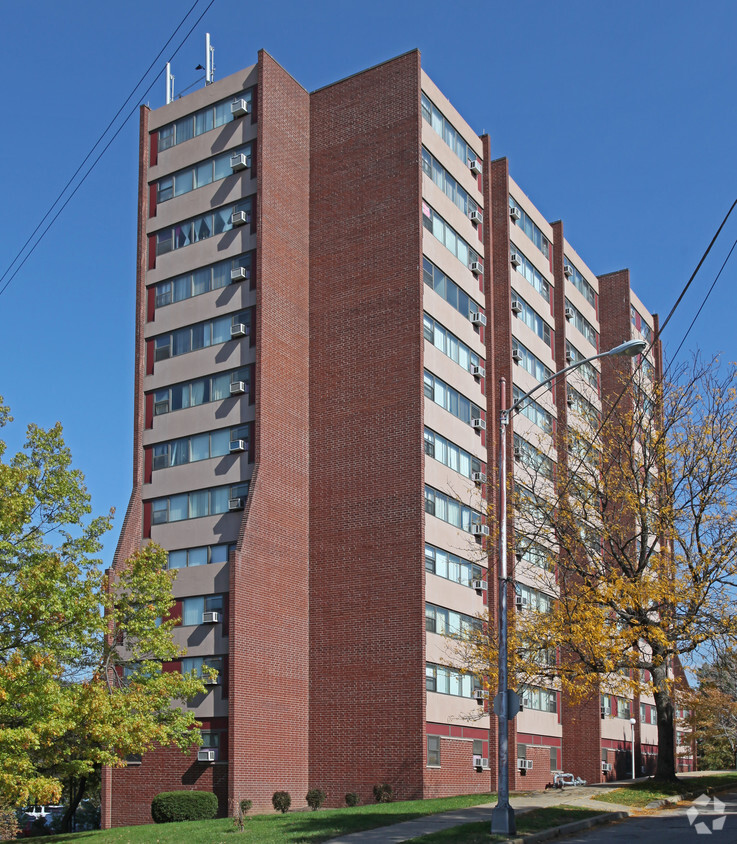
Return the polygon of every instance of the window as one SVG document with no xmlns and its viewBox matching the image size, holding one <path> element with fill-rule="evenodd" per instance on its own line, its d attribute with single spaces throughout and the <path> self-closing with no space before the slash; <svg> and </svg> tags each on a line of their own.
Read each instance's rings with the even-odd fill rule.
<svg viewBox="0 0 737 844">
<path fill-rule="evenodd" d="M 552 597 L 532 587 L 518 583 L 517 588 L 517 594 L 522 600 L 522 608 L 544 613 L 550 613 L 552 610 L 552 605 L 553 601 Z"/>
<path fill-rule="evenodd" d="M 439 767 L 440 765 L 440 736 L 434 735 L 427 735 L 427 765 Z"/>
<path fill-rule="evenodd" d="M 473 690 L 481 687 L 479 682 L 469 674 L 464 674 L 460 671 L 452 668 L 431 663 L 426 663 L 426 690 L 443 694 L 447 694 L 469 698 L 473 697 Z"/>
<path fill-rule="evenodd" d="M 154 338 L 154 358 L 156 362 L 226 342 L 231 340 L 231 327 L 240 324 L 244 325 L 246 336 L 250 336 L 250 329 L 253 309 L 250 308 L 232 315 L 227 315 L 178 329 L 170 333 L 161 335 Z"/>
<path fill-rule="evenodd" d="M 471 313 L 483 312 L 483 307 L 470 297 L 453 281 L 431 262 L 427 258 L 423 258 L 423 272 L 424 282 L 447 302 L 469 320 Z"/>
<path fill-rule="evenodd" d="M 459 393 L 459 392 L 425 370 L 424 375 L 424 395 L 467 424 L 471 424 L 471 419 L 482 418 L 481 408 L 476 405 Z"/>
<path fill-rule="evenodd" d="M 168 569 L 175 569 L 227 562 L 230 551 L 235 549 L 235 544 L 221 544 L 168 551 Z"/>
<path fill-rule="evenodd" d="M 471 211 L 478 210 L 478 205 L 458 183 L 455 179 L 431 153 L 423 147 L 422 152 L 422 163 L 423 171 L 451 200 L 467 217 Z"/>
<path fill-rule="evenodd" d="M 617 697 L 616 700 L 617 712 L 616 717 L 620 719 L 625 719 L 629 720 L 631 716 L 630 713 L 630 701 L 623 698 Z"/>
<path fill-rule="evenodd" d="M 422 206 L 424 227 L 429 231 L 466 267 L 470 267 L 470 262 L 480 260 L 478 253 L 439 215 L 423 200 Z"/>
<path fill-rule="evenodd" d="M 519 219 L 513 218 L 513 223 L 523 230 L 528 237 L 542 253 L 549 262 L 552 250 L 549 239 L 543 234 L 541 230 L 532 220 L 524 209 L 509 195 L 509 209 L 516 209 L 519 213 Z"/>
<path fill-rule="evenodd" d="M 245 482 L 240 484 L 218 487 L 173 495 L 152 500 L 152 524 L 157 525 L 229 512 L 229 500 L 247 497 L 249 484 Z"/>
<path fill-rule="evenodd" d="M 631 305 L 631 323 L 647 342 L 651 342 L 652 330 L 645 320 L 633 305 Z"/>
<path fill-rule="evenodd" d="M 443 437 L 429 429 L 425 428 L 424 435 L 425 453 L 449 468 L 470 479 L 473 472 L 481 472 L 481 461 Z"/>
<path fill-rule="evenodd" d="M 233 227 L 232 219 L 234 212 L 245 211 L 247 221 L 251 220 L 252 200 L 249 196 L 233 205 L 225 206 L 188 220 L 182 221 L 174 225 L 161 230 L 156 233 L 156 255 L 159 256 L 209 238 L 209 237 L 230 231 Z"/>
<path fill-rule="evenodd" d="M 521 563 L 523 561 L 529 564 L 545 570 L 552 571 L 554 568 L 554 563 L 549 554 L 543 547 L 535 543 L 531 543 L 526 546 L 517 546 L 516 551 L 516 556 Z"/>
<path fill-rule="evenodd" d="M 219 656 L 213 656 L 209 657 L 186 657 L 181 660 L 181 672 L 184 674 L 194 672 L 199 677 L 203 677 L 203 667 L 214 669 L 218 674 L 218 680 L 222 677 L 223 665 L 223 657 Z"/>
<path fill-rule="evenodd" d="M 174 385 L 154 392 L 154 416 L 229 398 L 232 383 L 244 382 L 246 394 L 250 393 L 250 389 L 252 366 L 247 366 L 239 369 Z"/>
<path fill-rule="evenodd" d="M 528 398 L 521 407 L 519 411 L 531 421 L 547 433 L 552 434 L 554 430 L 554 420 L 552 415 L 534 400 Z M 520 388 L 515 385 L 513 388 L 513 404 L 521 399 L 524 394 Z"/>
<path fill-rule="evenodd" d="M 601 710 L 604 716 L 610 716 L 612 712 L 612 702 L 613 696 L 602 694 L 601 697 Z"/>
<path fill-rule="evenodd" d="M 585 298 L 590 305 L 595 308 L 597 301 L 597 294 L 588 282 L 572 263 L 566 255 L 563 262 L 571 267 L 572 272 L 568 280 Z"/>
<path fill-rule="evenodd" d="M 230 163 L 232 155 L 243 154 L 247 157 L 249 167 L 251 162 L 252 144 L 249 143 L 169 175 L 156 182 L 157 192 L 157 203 L 162 203 L 170 199 L 192 191 L 204 186 L 223 179 L 234 173 Z"/>
<path fill-rule="evenodd" d="M 526 325 L 549 346 L 552 348 L 551 329 L 547 322 L 523 299 L 516 293 L 514 293 L 514 299 L 519 303 L 520 309 L 516 317 Z"/>
<path fill-rule="evenodd" d="M 445 635 L 466 636 L 481 629 L 481 620 L 462 613 L 427 603 L 425 609 L 426 631 Z"/>
<path fill-rule="evenodd" d="M 425 571 L 459 584 L 470 587 L 473 580 L 484 579 L 484 569 L 480 566 L 472 563 L 456 555 L 426 543 L 425 548 Z"/>
<path fill-rule="evenodd" d="M 516 266 L 516 271 L 523 276 L 546 301 L 550 304 L 550 286 L 548 282 L 542 274 L 520 250 L 516 245 L 510 242 L 510 250 L 515 253 L 520 261 L 520 265 Z"/>
<path fill-rule="evenodd" d="M 579 392 L 569 384 L 566 385 L 568 406 L 573 410 L 592 426 L 598 426 L 601 420 L 601 412 Z"/>
<path fill-rule="evenodd" d="M 221 731 L 216 731 L 200 730 L 201 738 L 201 742 L 200 747 L 203 749 L 213 749 L 218 750 L 220 746 Z"/>
<path fill-rule="evenodd" d="M 206 108 L 184 117 L 159 129 L 158 150 L 162 151 L 227 123 L 234 119 L 231 113 L 231 102 L 242 99 L 251 104 L 254 90 L 250 89 Z"/>
<path fill-rule="evenodd" d="M 426 485 L 425 490 L 425 512 L 465 531 L 470 532 L 472 524 L 481 524 L 482 520 L 479 512 L 440 492 Z"/>
<path fill-rule="evenodd" d="M 598 396 L 600 391 L 600 378 L 599 371 L 591 362 L 587 362 L 578 367 L 576 371 L 580 373 L 583 377 L 596 391 Z M 586 356 L 579 351 L 568 341 L 566 341 L 566 347 L 567 363 L 573 363 L 584 360 Z"/>
<path fill-rule="evenodd" d="M 571 310 L 573 314 L 571 322 L 584 337 L 598 350 L 598 333 L 591 324 L 583 316 L 570 302 L 566 297 L 565 302 L 565 307 Z"/>
<path fill-rule="evenodd" d="M 207 433 L 200 434 L 163 443 L 153 446 L 153 470 L 161 469 L 226 455 L 230 453 L 230 442 L 234 440 L 242 440 L 244 444 L 244 451 L 248 452 L 248 446 L 252 422 L 232 429 L 222 429 Z"/>
<path fill-rule="evenodd" d="M 203 624 L 203 612 L 222 612 L 223 608 L 223 595 L 209 595 L 184 598 L 182 602 L 182 626 L 193 626 Z"/>
<path fill-rule="evenodd" d="M 160 282 L 155 285 L 155 306 L 158 308 L 215 290 L 231 284 L 231 269 L 243 268 L 246 272 L 247 278 L 251 278 L 252 259 L 253 253 L 247 253 L 234 259 L 218 263 L 175 278 Z"/>
<path fill-rule="evenodd" d="M 466 167 L 470 161 L 475 161 L 478 157 L 473 149 L 468 145 L 460 134 L 429 99 L 426 94 L 422 91 L 421 104 L 422 116 L 445 142 L 463 163 Z"/>
<path fill-rule="evenodd" d="M 515 459 L 519 460 L 525 465 L 545 478 L 552 479 L 554 474 L 554 464 L 552 460 L 541 451 L 519 435 L 514 432 L 513 441 L 515 452 Z"/>
<path fill-rule="evenodd" d="M 424 337 L 444 354 L 460 365 L 464 369 L 470 372 L 472 366 L 480 366 L 480 357 L 453 334 L 446 329 L 439 323 L 427 314 L 423 314 L 423 323 Z"/>
<path fill-rule="evenodd" d="M 557 712 L 557 696 L 555 691 L 534 687 L 525 686 L 521 688 L 519 692 L 524 708 L 553 713 Z"/>
<path fill-rule="evenodd" d="M 544 382 L 552 376 L 553 372 L 544 364 L 525 346 L 513 336 L 512 341 L 513 352 L 517 352 L 518 358 L 517 363 L 540 382 Z"/>
</svg>

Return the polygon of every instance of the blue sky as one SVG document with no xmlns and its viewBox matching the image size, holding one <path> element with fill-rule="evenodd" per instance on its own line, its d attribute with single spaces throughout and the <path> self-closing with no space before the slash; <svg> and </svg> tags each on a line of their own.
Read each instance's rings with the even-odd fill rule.
<svg viewBox="0 0 737 844">
<path fill-rule="evenodd" d="M 634 287 L 649 309 L 666 315 L 737 193 L 734 145 L 737 117 L 734 105 L 736 3 L 727 2 L 548 2 L 455 4 L 434 2 L 273 2 L 265 4 L 217 0 L 172 62 L 177 93 L 199 79 L 206 31 L 212 33 L 217 79 L 255 62 L 258 48 L 265 48 L 310 91 L 417 46 L 425 69 L 478 133 L 489 132 L 494 157 L 509 156 L 511 174 L 549 220 L 563 219 L 567 238 L 596 274 L 629 266 Z M 106 541 L 104 560 L 110 562 L 130 490 L 131 477 L 137 136 L 137 110 L 0 299 L 0 392 L 11 406 L 17 423 L 5 438 L 16 448 L 29 421 L 45 425 L 61 420 L 77 466 L 85 472 L 96 511 L 117 508 L 116 526 Z M 0 190 L 0 275 L 195 0 L 128 0 L 124 3 L 28 0 L 3 6 L 4 84 Z M 736 359 L 734 265 L 730 262 L 684 348 Z M 673 353 L 737 234 L 736 212 L 662 339 Z M 159 77 L 145 99 L 154 109 L 164 103 L 163 67 L 172 45 L 156 66 Z M 200 0 L 175 45 L 210 0 Z"/>
</svg>

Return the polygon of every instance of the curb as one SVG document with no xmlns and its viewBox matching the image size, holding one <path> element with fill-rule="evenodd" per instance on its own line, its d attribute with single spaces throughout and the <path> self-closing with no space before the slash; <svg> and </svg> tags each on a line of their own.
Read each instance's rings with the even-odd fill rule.
<svg viewBox="0 0 737 844">
<path fill-rule="evenodd" d="M 669 805 L 673 805 L 686 800 L 693 799 L 701 794 L 706 794 L 711 796 L 715 793 L 719 793 L 731 790 L 737 790 L 737 784 L 734 782 L 728 785 L 716 786 L 710 786 L 704 789 L 699 789 L 648 803 L 645 807 L 647 809 L 655 809 L 662 808 Z"/>
<path fill-rule="evenodd" d="M 598 826 L 628 818 L 630 813 L 623 811 L 605 813 L 591 818 L 573 822 L 531 834 L 508 839 L 508 844 L 533 844 L 546 841 L 562 836 L 571 834 Z"/>
</svg>

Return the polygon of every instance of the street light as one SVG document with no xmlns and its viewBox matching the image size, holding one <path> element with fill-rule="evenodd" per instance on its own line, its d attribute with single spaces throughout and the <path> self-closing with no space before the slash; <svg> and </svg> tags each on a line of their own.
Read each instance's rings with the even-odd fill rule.
<svg viewBox="0 0 737 844">
<path fill-rule="evenodd" d="M 607 357 L 622 355 L 632 357 L 642 353 L 648 345 L 644 340 L 629 340 L 605 352 L 576 361 L 555 373 L 518 399 L 508 409 L 504 407 L 506 400 L 506 380 L 501 378 L 500 446 L 499 480 L 500 524 L 499 627 L 498 631 L 499 645 L 499 693 L 495 699 L 494 706 L 498 719 L 498 802 L 492 812 L 491 833 L 511 835 L 516 833 L 514 810 L 509 803 L 508 732 L 510 716 L 510 704 L 517 696 L 508 687 L 508 638 L 507 593 L 508 574 L 507 569 L 507 512 L 506 489 L 506 453 L 508 424 L 512 413 L 520 409 L 521 405 L 535 393 L 548 385 L 554 380 L 587 363 Z M 518 713 L 514 712 L 512 718 Z"/>
<path fill-rule="evenodd" d="M 632 749 L 631 753 L 632 757 L 632 779 L 635 780 L 635 731 L 636 719 L 631 716 L 630 720 L 632 736 Z"/>
</svg>

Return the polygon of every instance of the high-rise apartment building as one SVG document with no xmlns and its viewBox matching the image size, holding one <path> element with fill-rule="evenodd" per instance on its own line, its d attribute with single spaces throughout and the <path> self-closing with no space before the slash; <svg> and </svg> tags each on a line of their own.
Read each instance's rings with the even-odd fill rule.
<svg viewBox="0 0 737 844">
<path fill-rule="evenodd" d="M 335 805 L 351 790 L 370 800 L 372 785 L 388 781 L 400 799 L 494 789 L 497 725 L 472 678 L 448 665 L 446 632 L 462 631 L 497 600 L 496 550 L 485 555 L 499 445 L 500 377 L 508 384 L 508 402 L 569 362 L 653 330 L 654 319 L 630 290 L 626 272 L 597 278 L 565 238 L 562 223 L 548 223 L 509 175 L 507 159 L 492 160 L 489 136 L 479 137 L 424 72 L 417 50 L 309 94 L 263 50 L 257 64 L 153 111 L 141 109 L 133 490 L 113 565 L 150 540 L 162 544 L 176 570 L 176 638 L 188 654 L 165 671 L 216 666 L 219 679 L 193 707 L 203 726 L 203 745 L 187 756 L 165 747 L 103 777 L 103 826 L 147 822 L 152 796 L 165 789 L 213 789 L 223 811 L 241 797 L 266 807 L 274 790 L 288 790 L 297 805 L 311 786 L 324 788 Z M 553 689 L 528 689 L 513 729 L 510 764 L 513 787 L 540 786 L 562 767 L 597 781 L 630 741 L 629 702 L 602 720 L 599 703 L 573 711 Z M 551 470 L 562 460 L 557 434 L 573 412 L 600 408 L 607 367 L 596 363 L 581 369 L 565 388 L 543 394 L 514 419 L 508 459 L 543 456 Z M 540 606 L 550 599 L 519 574 L 519 595 Z M 637 730 L 642 748 L 656 744 L 655 730 L 645 719 Z"/>
</svg>

